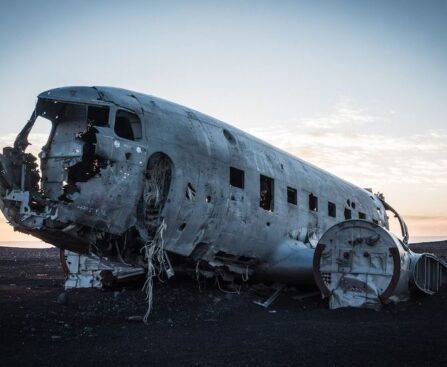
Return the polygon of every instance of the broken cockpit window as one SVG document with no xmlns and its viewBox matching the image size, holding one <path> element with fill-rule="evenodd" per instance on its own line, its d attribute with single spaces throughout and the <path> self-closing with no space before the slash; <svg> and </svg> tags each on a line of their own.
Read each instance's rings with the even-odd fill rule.
<svg viewBox="0 0 447 367">
<path fill-rule="evenodd" d="M 97 127 L 109 127 L 110 110 L 108 106 L 79 104 L 43 99 L 39 99 L 36 110 L 36 114 L 52 122 L 53 127 L 49 142 L 44 148 L 41 154 L 42 164 L 45 168 L 42 177 L 42 188 L 45 195 L 50 198 L 71 202 L 80 190 L 76 183 L 87 181 L 99 173 L 101 169 L 106 167 L 108 162 L 95 154 L 96 148 L 96 139 Z"/>
<path fill-rule="evenodd" d="M 48 119 L 41 116 L 37 116 L 33 126 L 32 131 L 27 138 L 29 145 L 25 150 L 33 155 L 37 156 L 41 149 L 47 145 L 50 138 L 52 134 L 53 126 L 52 122 Z"/>
<path fill-rule="evenodd" d="M 95 126 L 105 127 L 109 126 L 109 108 L 107 107 L 93 106 L 88 106 L 88 112 L 87 119 L 89 124 Z"/>
<path fill-rule="evenodd" d="M 138 140 L 142 138 L 142 126 L 141 122 L 139 118 L 136 114 L 123 110 L 119 110 L 116 112 L 115 125 L 114 129 L 117 136 L 129 140 Z"/>
</svg>

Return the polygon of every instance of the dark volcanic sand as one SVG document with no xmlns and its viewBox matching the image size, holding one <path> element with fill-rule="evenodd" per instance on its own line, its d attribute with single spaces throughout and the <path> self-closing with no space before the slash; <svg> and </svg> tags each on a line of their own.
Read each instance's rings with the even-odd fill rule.
<svg viewBox="0 0 447 367">
<path fill-rule="evenodd" d="M 126 290 L 122 292 L 91 290 L 74 290 L 69 293 L 67 306 L 55 302 L 62 290 L 63 278 L 56 249 L 16 249 L 0 248 L 0 366 L 38 366 L 105 365 L 183 366 L 308 365 L 334 366 L 359 365 L 437 365 L 447 365 L 447 291 L 432 297 L 420 296 L 408 302 L 387 306 L 380 311 L 357 309 L 328 310 L 326 303 L 316 296 L 302 300 L 292 299 L 303 292 L 286 291 L 268 310 L 252 303 L 261 297 L 246 290 L 239 295 L 226 294 L 212 287 L 199 291 L 196 281 L 184 279 L 171 279 L 168 284 L 155 284 L 154 306 L 149 325 L 127 320 L 128 316 L 143 315 L 146 309 L 144 294 L 138 290 Z M 428 244 L 428 250 L 447 257 L 447 242 Z M 416 251 L 424 251 L 424 245 L 412 245 Z"/>
</svg>

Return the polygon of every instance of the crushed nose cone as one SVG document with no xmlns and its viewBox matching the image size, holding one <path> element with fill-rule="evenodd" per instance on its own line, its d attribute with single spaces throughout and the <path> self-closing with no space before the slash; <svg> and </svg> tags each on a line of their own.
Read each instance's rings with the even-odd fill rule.
<svg viewBox="0 0 447 367">
<path fill-rule="evenodd" d="M 447 273 L 445 266 L 438 258 L 430 254 L 418 254 L 414 253 L 396 237 L 385 229 L 373 223 L 361 220 L 350 220 L 338 224 L 330 228 L 321 238 L 316 248 L 313 267 L 315 280 L 323 296 L 329 298 L 329 308 L 350 307 L 360 307 L 377 308 L 382 304 L 391 301 L 398 302 L 409 298 L 411 288 L 416 288 L 426 293 L 431 294 L 439 290 Z"/>
</svg>

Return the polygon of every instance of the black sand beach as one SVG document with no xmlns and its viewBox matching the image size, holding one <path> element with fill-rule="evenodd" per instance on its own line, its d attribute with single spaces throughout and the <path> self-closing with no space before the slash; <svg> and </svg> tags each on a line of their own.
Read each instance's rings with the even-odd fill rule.
<svg viewBox="0 0 447 367">
<path fill-rule="evenodd" d="M 128 318 L 143 315 L 146 309 L 145 295 L 138 289 L 121 289 L 116 291 L 82 290 L 70 291 L 66 300 L 60 298 L 64 277 L 60 266 L 57 249 L 24 249 L 0 247 L 0 353 L 2 366 L 140 365 L 151 366 L 208 366 L 251 365 L 264 366 L 309 365 L 332 366 L 361 365 L 438 366 L 447 364 L 447 291 L 434 296 L 417 296 L 408 302 L 386 306 L 380 311 L 357 309 L 329 310 L 325 302 L 318 296 L 299 299 L 305 290 L 287 290 L 268 310 L 252 303 L 262 297 L 248 290 L 243 290 L 240 295 L 223 292 L 212 286 L 200 290 L 196 281 L 182 278 L 172 279 L 166 284 L 157 283 L 154 292 L 154 306 L 149 325 Z M 430 251 L 447 258 L 447 241 L 434 243 L 411 245 L 415 251 Z"/>
</svg>

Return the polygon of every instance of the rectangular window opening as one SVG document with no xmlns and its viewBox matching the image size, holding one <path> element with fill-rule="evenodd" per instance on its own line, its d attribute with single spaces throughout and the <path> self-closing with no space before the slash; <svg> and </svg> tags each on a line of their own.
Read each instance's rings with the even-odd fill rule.
<svg viewBox="0 0 447 367">
<path fill-rule="evenodd" d="M 238 187 L 239 188 L 244 189 L 244 171 L 236 168 L 234 167 L 230 167 L 230 185 L 234 187 Z"/>
<path fill-rule="evenodd" d="M 292 204 L 297 205 L 297 190 L 293 188 L 289 187 L 287 187 L 287 201 Z"/>
<path fill-rule="evenodd" d="M 268 211 L 273 211 L 274 193 L 274 181 L 272 178 L 265 176 L 261 175 L 260 178 L 260 207 Z"/>
<path fill-rule="evenodd" d="M 314 194 L 310 194 L 309 197 L 309 210 L 312 211 L 318 211 L 318 197 L 313 195 Z"/>
<path fill-rule="evenodd" d="M 352 213 L 350 209 L 346 208 L 345 207 L 344 214 L 345 220 L 347 220 L 352 218 Z"/>
<path fill-rule="evenodd" d="M 361 212 L 358 213 L 359 219 L 366 219 L 366 214 Z"/>
<path fill-rule="evenodd" d="M 333 202 L 328 202 L 328 216 L 335 218 L 336 216 L 336 204 L 332 203 Z"/>
</svg>

